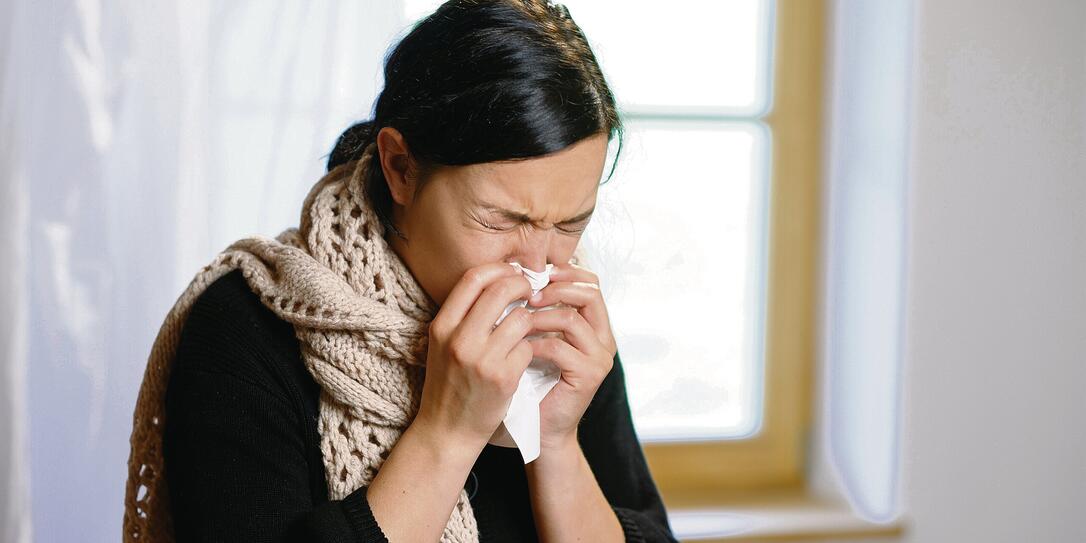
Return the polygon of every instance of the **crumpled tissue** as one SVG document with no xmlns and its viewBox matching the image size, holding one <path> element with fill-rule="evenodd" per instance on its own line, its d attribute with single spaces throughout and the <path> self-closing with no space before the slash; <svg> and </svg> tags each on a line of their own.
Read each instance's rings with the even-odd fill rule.
<svg viewBox="0 0 1086 543">
<path fill-rule="evenodd" d="M 540 453 L 540 412 L 539 405 L 546 395 L 557 383 L 561 374 L 559 368 L 551 361 L 535 357 L 522 375 L 517 388 L 513 395 L 507 414 L 488 442 L 500 446 L 519 449 L 526 464 L 536 459 Z M 508 263 L 528 277 L 533 295 L 549 284 L 553 264 L 547 264 L 544 270 L 539 272 L 525 268 L 517 263 Z M 528 307 L 526 298 L 509 304 L 496 322 L 495 326 L 517 307 L 527 307 L 529 311 L 550 310 L 565 304 L 558 304 L 541 308 Z M 561 332 L 549 332 L 525 336 L 531 338 L 553 335 L 562 336 Z"/>
</svg>

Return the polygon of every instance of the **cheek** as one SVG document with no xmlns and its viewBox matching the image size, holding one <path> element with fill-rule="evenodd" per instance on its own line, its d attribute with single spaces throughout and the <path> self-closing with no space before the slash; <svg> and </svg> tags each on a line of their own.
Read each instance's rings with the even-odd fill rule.
<svg viewBox="0 0 1086 543">
<path fill-rule="evenodd" d="M 499 236 L 490 236 L 455 223 L 443 228 L 434 228 L 427 232 L 425 247 L 420 247 L 420 252 L 424 253 L 429 268 L 444 295 L 450 292 L 466 271 L 482 264 L 502 261 L 508 252 L 508 241 Z"/>
<path fill-rule="evenodd" d="M 457 259 L 461 265 L 462 272 L 468 269 L 482 264 L 502 261 L 508 255 L 513 244 L 509 236 L 493 235 L 473 229 L 464 229 L 460 232 L 456 250 L 458 254 Z"/>
</svg>

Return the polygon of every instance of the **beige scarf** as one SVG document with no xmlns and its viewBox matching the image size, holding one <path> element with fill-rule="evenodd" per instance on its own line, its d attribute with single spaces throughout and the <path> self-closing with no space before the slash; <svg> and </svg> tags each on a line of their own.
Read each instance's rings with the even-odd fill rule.
<svg viewBox="0 0 1086 543">
<path fill-rule="evenodd" d="M 384 459 L 418 411 L 424 377 L 428 325 L 438 310 L 384 237 L 384 228 L 366 197 L 363 182 L 377 145 L 370 143 L 361 159 L 337 166 L 318 181 L 305 199 L 299 228 L 288 228 L 273 239 L 255 235 L 234 242 L 197 273 L 166 317 L 153 344 L 134 412 L 123 525 L 125 542 L 173 542 L 174 536 L 162 454 L 165 391 L 181 328 L 194 301 L 214 280 L 239 267 L 251 289 L 281 318 L 293 324 L 306 367 L 321 387 L 319 435 L 330 499 L 337 500 L 371 482 Z M 478 542 L 478 527 L 466 492 L 462 490 L 442 535 L 441 542 Z"/>
</svg>

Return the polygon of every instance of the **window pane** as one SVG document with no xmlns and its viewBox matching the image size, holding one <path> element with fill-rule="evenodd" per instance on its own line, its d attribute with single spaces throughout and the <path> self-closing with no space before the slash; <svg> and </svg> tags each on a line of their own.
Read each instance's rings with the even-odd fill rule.
<svg viewBox="0 0 1086 543">
<path fill-rule="evenodd" d="M 755 0 L 686 0 L 664 4 L 654 0 L 601 1 L 597 0 L 566 0 L 565 4 L 590 41 L 615 96 L 626 109 L 638 111 L 653 111 L 664 107 L 668 113 L 682 108 L 751 115 L 762 111 L 766 103 L 766 63 L 768 27 L 767 2 Z"/>
<path fill-rule="evenodd" d="M 761 424 L 762 356 L 768 163 L 768 131 L 757 123 L 628 121 L 626 138 L 615 175 L 599 189 L 598 211 L 583 240 L 599 275 L 627 377 L 628 392 L 637 430 L 643 440 L 689 440 L 749 437 Z"/>
<path fill-rule="evenodd" d="M 587 36 L 615 95 L 625 110 L 674 112 L 683 110 L 738 115 L 754 115 L 764 111 L 768 100 L 769 37 L 771 20 L 769 0 L 687 0 L 662 4 L 654 0 L 564 0 L 571 15 Z M 442 3 L 434 0 L 405 0 L 405 15 L 411 22 L 428 14 Z"/>
</svg>

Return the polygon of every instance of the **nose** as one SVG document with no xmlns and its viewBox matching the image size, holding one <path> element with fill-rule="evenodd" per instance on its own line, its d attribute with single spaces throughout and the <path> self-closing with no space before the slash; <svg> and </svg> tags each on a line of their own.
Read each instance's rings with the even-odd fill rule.
<svg viewBox="0 0 1086 543">
<path fill-rule="evenodd" d="M 535 229 L 532 234 L 522 237 L 517 242 L 518 246 L 506 261 L 510 262 L 516 262 L 522 266 L 533 271 L 543 271 L 549 261 L 553 228 L 545 230 Z"/>
</svg>

